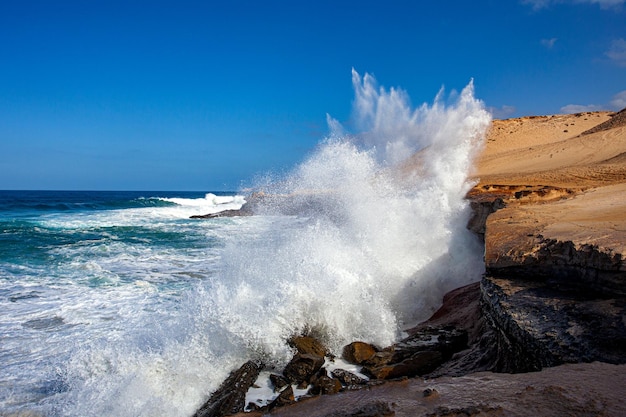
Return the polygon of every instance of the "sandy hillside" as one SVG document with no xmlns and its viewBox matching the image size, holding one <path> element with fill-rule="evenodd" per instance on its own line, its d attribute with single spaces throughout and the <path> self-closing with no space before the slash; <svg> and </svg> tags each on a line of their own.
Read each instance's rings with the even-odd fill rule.
<svg viewBox="0 0 626 417">
<path fill-rule="evenodd" d="M 503 197 L 507 203 L 507 208 L 490 216 L 488 226 L 493 230 L 491 242 L 487 246 L 487 263 L 491 255 L 495 259 L 520 243 L 524 236 L 539 235 L 556 240 L 595 245 L 603 249 L 626 255 L 626 110 L 617 113 L 597 112 L 550 116 L 530 117 L 494 121 L 487 138 L 486 146 L 478 161 L 474 179 L 480 181 L 469 194 L 475 199 Z"/>
<path fill-rule="evenodd" d="M 620 125 L 588 134 L 584 132 L 610 120 L 613 113 L 605 112 L 593 112 L 568 115 L 529 117 L 494 121 L 487 138 L 486 146 L 478 162 L 474 176 L 480 179 L 481 184 L 516 185 L 550 185 L 559 187 L 586 188 L 626 182 L 626 124 Z"/>
</svg>

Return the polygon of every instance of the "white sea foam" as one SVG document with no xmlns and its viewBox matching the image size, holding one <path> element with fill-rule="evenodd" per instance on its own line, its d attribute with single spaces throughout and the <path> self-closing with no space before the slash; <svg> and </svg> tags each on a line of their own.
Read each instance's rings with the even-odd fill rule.
<svg viewBox="0 0 626 417">
<path fill-rule="evenodd" d="M 171 202 L 183 207 L 190 207 L 216 210 L 214 212 L 230 209 L 239 209 L 245 202 L 244 197 L 240 195 L 230 196 L 218 196 L 211 193 L 207 193 L 204 198 L 188 199 L 190 198 L 161 198 L 162 200 Z"/>
<path fill-rule="evenodd" d="M 187 219 L 191 216 L 196 215 L 212 214 L 228 210 L 239 210 L 245 203 L 245 197 L 241 195 L 219 196 L 209 193 L 203 198 L 170 198 L 152 197 L 173 204 L 169 206 L 145 207 L 95 211 L 78 215 L 74 213 L 59 212 L 42 217 L 42 225 L 52 228 L 75 229 L 94 227 L 132 226 L 143 225 L 163 225 L 158 222 L 180 219 Z"/>
<path fill-rule="evenodd" d="M 404 325 L 429 316 L 446 290 L 479 279 L 483 269 L 480 245 L 465 228 L 469 212 L 464 196 L 471 186 L 466 180 L 473 157 L 480 147 L 490 119 L 481 102 L 474 98 L 472 83 L 446 105 L 442 91 L 432 103 L 413 109 L 402 90 L 379 88 L 371 76 L 354 73 L 355 101 L 355 126 L 350 130 L 328 117 L 333 132 L 310 157 L 288 175 L 258 186 L 271 195 L 291 196 L 267 207 L 264 216 L 239 219 L 224 236 L 214 274 L 195 284 L 181 299 L 154 299 L 150 276 L 141 276 L 133 287 L 127 287 L 129 306 L 94 290 L 91 305 L 114 306 L 105 314 L 124 318 L 120 327 L 89 341 L 79 339 L 62 371 L 67 388 L 47 400 L 45 410 L 57 415 L 108 416 L 148 415 L 189 416 L 230 371 L 252 357 L 261 359 L 268 365 L 282 366 L 293 353 L 284 341 L 295 333 L 311 332 L 322 338 L 336 354 L 347 341 L 364 340 L 383 346 L 392 343 L 401 333 Z M 175 200 L 177 211 L 241 203 L 207 196 L 207 201 Z M 76 324 L 92 312 L 80 309 L 61 313 Z M 98 266 L 119 277 L 113 262 Z M 122 216 L 131 215 L 135 223 L 140 215 L 126 210 Z M 141 263 L 149 254 L 133 258 Z"/>
<path fill-rule="evenodd" d="M 470 208 L 464 198 L 471 185 L 466 181 L 473 157 L 480 147 L 490 119 L 481 102 L 473 98 L 473 84 L 469 84 L 451 104 L 445 106 L 441 92 L 433 104 L 410 109 L 405 92 L 378 88 L 371 76 L 361 77 L 354 71 L 356 121 L 367 130 L 350 135 L 333 135 L 287 177 L 265 185 L 269 193 L 292 196 L 271 209 L 280 212 L 293 212 L 286 205 L 293 204 L 306 209 L 307 222 L 292 230 L 278 229 L 263 243 L 256 241 L 228 249 L 224 256 L 227 276 L 217 287 L 218 303 L 223 302 L 220 311 L 228 320 L 230 330 L 275 358 L 287 359 L 290 354 L 283 341 L 295 332 L 315 331 L 337 352 L 342 345 L 353 340 L 364 340 L 381 345 L 392 344 L 405 324 L 427 317 L 439 303 L 444 292 L 460 285 L 478 280 L 483 270 L 480 245 L 466 228 Z"/>
</svg>

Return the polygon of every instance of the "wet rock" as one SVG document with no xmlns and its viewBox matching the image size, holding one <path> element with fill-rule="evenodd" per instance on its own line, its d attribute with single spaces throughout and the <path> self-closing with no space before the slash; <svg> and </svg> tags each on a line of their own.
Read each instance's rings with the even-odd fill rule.
<svg viewBox="0 0 626 417">
<path fill-rule="evenodd" d="M 424 398 L 425 398 L 432 397 L 430 398 L 436 397 L 439 395 L 437 389 L 427 388 L 422 392 Z"/>
<path fill-rule="evenodd" d="M 468 407 L 452 408 L 443 406 L 435 408 L 434 412 L 426 415 L 428 417 L 460 417 L 483 416 L 497 416 L 502 415 L 503 412 L 502 407 L 494 407 L 483 405 L 473 405 Z"/>
<path fill-rule="evenodd" d="M 270 381 L 274 388 L 274 392 L 277 392 L 281 390 L 290 383 L 282 376 L 274 374 L 270 374 L 270 378 L 269 376 Z"/>
<path fill-rule="evenodd" d="M 331 372 L 331 376 L 339 380 L 342 384 L 348 386 L 366 384 L 367 380 L 356 375 L 348 371 L 341 369 L 336 369 Z"/>
<path fill-rule="evenodd" d="M 271 415 L 278 417 L 309 417 L 385 415 L 408 416 L 500 416 L 625 416 L 624 387 L 626 383 L 626 365 L 617 365 L 596 362 L 587 364 L 571 364 L 545 369 L 540 372 L 522 373 L 518 374 L 483 372 L 466 375 L 462 378 L 448 377 L 424 380 L 419 378 L 396 381 L 388 381 L 381 385 L 369 388 L 365 391 L 345 391 L 336 395 L 314 397 L 274 411 Z M 431 396 L 424 396 L 424 390 L 432 390 Z"/>
<path fill-rule="evenodd" d="M 446 375 L 453 376 L 462 376 L 472 372 L 491 370 L 496 369 L 497 355 L 498 356 L 496 331 L 486 322 L 481 309 L 481 296 L 480 283 L 476 282 L 451 291 L 444 296 L 442 305 L 426 322 L 406 331 L 412 335 L 429 328 L 438 328 L 445 329 L 452 328 L 465 332 L 467 336 L 467 348 L 462 348 L 456 352 L 438 368 L 426 376 L 430 378 Z"/>
<path fill-rule="evenodd" d="M 234 414 L 243 411 L 245 404 L 245 397 L 248 390 L 254 383 L 260 372 L 262 366 L 252 361 L 248 361 L 237 370 L 232 372 L 229 376 L 215 392 L 211 396 L 207 402 L 194 414 L 194 417 L 219 417 Z"/>
<path fill-rule="evenodd" d="M 311 394 L 315 395 L 319 395 L 334 394 L 338 392 L 342 389 L 342 384 L 339 379 L 330 377 L 323 375 L 315 379 L 313 386 L 311 390 Z"/>
<path fill-rule="evenodd" d="M 351 363 L 358 364 L 362 364 L 369 360 L 376 354 L 378 350 L 373 346 L 367 343 L 359 341 L 357 341 L 343 347 L 342 358 Z"/>
<path fill-rule="evenodd" d="M 414 355 L 399 362 L 372 368 L 368 367 L 364 368 L 364 372 L 369 374 L 378 379 L 392 379 L 404 377 L 413 377 L 419 375 L 423 375 L 433 371 L 443 362 L 443 357 L 441 352 L 437 351 L 421 351 L 414 354 Z"/>
<path fill-rule="evenodd" d="M 327 356 L 329 354 L 328 350 L 321 342 L 314 338 L 309 336 L 297 336 L 289 340 L 289 345 L 293 347 L 301 354 L 312 354 L 323 357 Z"/>
<path fill-rule="evenodd" d="M 292 386 L 289 385 L 281 392 L 277 398 L 268 405 L 268 411 L 278 407 L 281 407 L 295 403 L 295 398 Z"/>
<path fill-rule="evenodd" d="M 295 384 L 308 383 L 311 377 L 315 375 L 322 367 L 325 361 L 324 357 L 313 354 L 296 354 L 292 360 L 288 363 L 283 372 L 288 381 Z"/>
<path fill-rule="evenodd" d="M 400 362 L 412 356 L 417 352 L 424 351 L 437 351 L 441 353 L 442 360 L 446 360 L 450 359 L 453 353 L 463 350 L 467 347 L 468 337 L 467 332 L 450 326 L 440 328 L 436 327 L 428 327 L 421 329 L 394 345 L 393 362 Z"/>
<path fill-rule="evenodd" d="M 433 371 L 445 361 L 450 359 L 454 353 L 467 348 L 468 340 L 468 335 L 467 331 L 448 325 L 443 327 L 429 326 L 411 329 L 412 334 L 406 338 L 392 346 L 376 353 L 368 359 L 362 362 L 366 373 L 377 379 L 391 379 L 403 377 L 412 377 L 418 375 L 424 375 Z"/>
<path fill-rule="evenodd" d="M 349 411 L 335 411 L 325 415 L 324 417 L 377 417 L 394 416 L 395 412 L 390 404 L 385 401 L 376 401 L 368 404 L 362 404 Z"/>
<path fill-rule="evenodd" d="M 364 365 L 371 367 L 377 367 L 385 365 L 393 361 L 394 359 L 394 348 L 395 347 L 391 346 L 381 351 L 377 352 L 370 358 L 363 362 L 363 366 Z"/>
</svg>

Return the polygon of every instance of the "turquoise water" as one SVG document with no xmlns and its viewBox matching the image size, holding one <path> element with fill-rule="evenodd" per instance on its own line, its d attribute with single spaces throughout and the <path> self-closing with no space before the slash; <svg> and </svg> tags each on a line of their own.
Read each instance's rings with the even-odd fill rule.
<svg viewBox="0 0 626 417">
<path fill-rule="evenodd" d="M 0 360 L 3 364 L 0 380 L 0 410 L 39 409 L 50 413 L 59 405 L 47 403 L 71 388 L 73 382 L 67 365 L 93 347 L 101 345 L 104 349 L 119 342 L 119 338 L 137 337 L 143 330 L 149 329 L 134 346 L 140 349 L 157 349 L 165 337 L 151 328 L 157 318 L 164 323 L 176 316 L 183 295 L 195 286 L 214 277 L 217 272 L 217 261 L 227 239 L 238 229 L 236 220 L 218 219 L 211 221 L 189 220 L 191 214 L 203 214 L 240 207 L 244 200 L 231 193 L 103 192 L 37 191 L 0 191 L 0 306 L 2 313 L 0 321 Z"/>
</svg>

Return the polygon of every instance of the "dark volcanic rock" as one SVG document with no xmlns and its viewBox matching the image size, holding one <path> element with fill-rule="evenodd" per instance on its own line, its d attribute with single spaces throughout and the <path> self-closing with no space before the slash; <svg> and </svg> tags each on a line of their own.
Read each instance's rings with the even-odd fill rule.
<svg viewBox="0 0 626 417">
<path fill-rule="evenodd" d="M 511 372 L 532 371 L 565 363 L 601 361 L 618 364 L 626 362 L 626 297 L 600 298 L 592 292 L 583 292 L 561 291 L 549 285 L 544 281 L 485 277 L 481 284 L 484 314 L 495 329 L 498 337 L 498 363 L 495 370 Z"/>
<path fill-rule="evenodd" d="M 292 386 L 289 385 L 281 392 L 277 398 L 268 405 L 268 409 L 271 410 L 277 407 L 281 407 L 295 403 L 295 398 Z"/>
<path fill-rule="evenodd" d="M 468 336 L 466 331 L 457 329 L 451 326 L 447 326 L 442 328 L 432 327 L 427 327 L 418 331 L 394 345 L 394 349 L 393 362 L 399 362 L 411 357 L 417 352 L 426 351 L 436 351 L 440 352 L 443 360 L 448 360 L 454 353 L 467 348 Z"/>
<path fill-rule="evenodd" d="M 261 369 L 260 365 L 252 361 L 248 361 L 237 370 L 232 372 L 229 376 L 222 384 L 211 396 L 207 402 L 194 414 L 194 417 L 219 417 L 234 414 L 243 411 L 245 404 L 245 398 L 247 390 L 251 387 L 257 378 Z"/>
<path fill-rule="evenodd" d="M 429 326 L 412 329 L 411 335 L 392 346 L 376 353 L 368 359 L 361 362 L 364 366 L 364 372 L 377 379 L 390 379 L 404 377 L 413 377 L 417 375 L 424 375 L 433 371 L 445 361 L 451 358 L 454 353 L 467 348 L 468 338 L 468 332 L 449 325 L 441 327 Z"/>
<path fill-rule="evenodd" d="M 270 374 L 269 378 L 274 388 L 274 392 L 280 391 L 282 389 L 290 383 L 282 376 L 274 374 Z"/>
<path fill-rule="evenodd" d="M 313 386 L 311 390 L 311 394 L 316 395 L 334 394 L 338 392 L 342 389 L 342 382 L 338 379 L 329 377 L 325 375 L 323 375 L 315 379 Z"/>
<path fill-rule="evenodd" d="M 342 384 L 348 386 L 359 385 L 366 384 L 367 380 L 356 375 L 348 371 L 341 369 L 336 369 L 331 371 L 331 375 L 335 378 L 339 380 Z"/>
<path fill-rule="evenodd" d="M 304 382 L 308 382 L 312 376 L 314 376 L 322 367 L 325 361 L 324 357 L 313 354 L 296 354 L 292 360 L 288 363 L 283 372 L 283 374 L 291 383 L 300 384 Z"/>
</svg>

